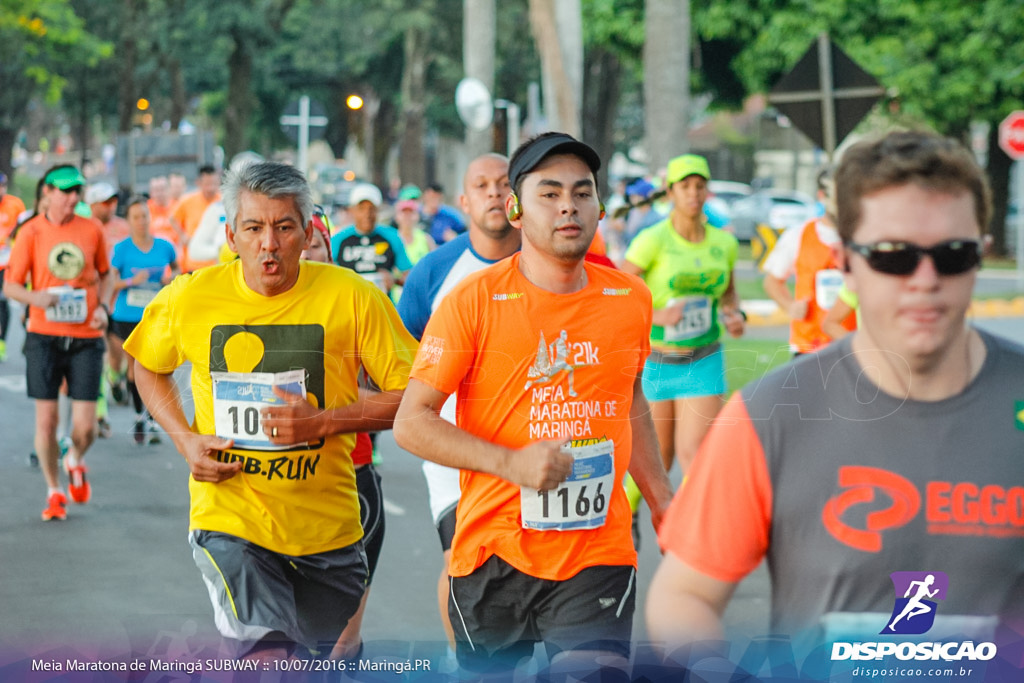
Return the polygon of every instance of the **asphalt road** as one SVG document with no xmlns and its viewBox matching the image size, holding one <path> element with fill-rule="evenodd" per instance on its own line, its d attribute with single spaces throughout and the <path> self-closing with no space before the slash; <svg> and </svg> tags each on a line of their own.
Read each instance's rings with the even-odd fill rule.
<svg viewBox="0 0 1024 683">
<path fill-rule="evenodd" d="M 19 351 L 24 334 L 16 323 L 10 332 L 8 360 L 0 365 L 0 626 L 0 680 L 11 680 L 10 673 L 23 671 L 27 660 L 79 658 L 99 662 L 134 655 L 182 660 L 217 655 L 219 643 L 208 598 L 187 544 L 187 467 L 167 439 L 159 446 L 135 446 L 129 433 L 133 417 L 128 407 L 112 407 L 113 437 L 97 441 L 87 456 L 94 497 L 88 505 L 71 505 L 66 523 L 44 523 L 39 519 L 46 491 L 39 468 L 29 465 L 34 420 L 32 403 L 24 395 L 24 360 Z M 382 653 L 399 658 L 425 656 L 436 660 L 444 650 L 435 593 L 441 553 L 429 512 L 419 460 L 397 448 L 388 433 L 379 440 L 387 515 L 387 536 L 364 623 L 367 654 Z M 763 567 L 741 584 L 725 618 L 731 630 L 749 635 L 767 632 L 768 576 Z M 638 611 L 633 638 L 642 642 L 646 636 L 641 614 L 647 589 L 659 557 L 645 511 L 638 577 Z M 1019 340 L 1024 339 L 1023 319 L 979 321 L 983 326 Z M 760 332 L 784 338 L 783 327 Z"/>
</svg>

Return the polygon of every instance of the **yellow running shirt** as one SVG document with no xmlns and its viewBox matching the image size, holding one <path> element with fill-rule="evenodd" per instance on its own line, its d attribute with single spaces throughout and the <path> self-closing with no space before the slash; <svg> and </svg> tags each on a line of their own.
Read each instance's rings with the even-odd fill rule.
<svg viewBox="0 0 1024 683">
<path fill-rule="evenodd" d="M 211 372 L 276 373 L 298 370 L 304 374 L 307 396 L 312 403 L 336 409 L 357 400 L 357 376 L 362 366 L 382 390 L 404 390 L 417 344 L 404 328 L 392 304 L 378 289 L 353 272 L 332 265 L 303 261 L 295 287 L 271 298 L 252 291 L 244 282 L 240 260 L 178 277 L 147 306 L 141 322 L 124 346 L 148 370 L 166 375 L 186 361 L 192 363 L 191 382 L 195 411 L 194 432 L 215 434 L 215 416 Z M 318 443 L 278 451 L 231 449 L 224 460 L 242 459 L 244 466 L 240 474 L 218 484 L 189 481 L 191 499 L 190 528 L 228 533 L 285 555 L 308 555 L 346 546 L 362 538 L 354 469 L 350 457 L 355 434 L 332 435 Z M 235 426 L 250 434 L 260 434 L 257 411 L 235 412 Z"/>
</svg>

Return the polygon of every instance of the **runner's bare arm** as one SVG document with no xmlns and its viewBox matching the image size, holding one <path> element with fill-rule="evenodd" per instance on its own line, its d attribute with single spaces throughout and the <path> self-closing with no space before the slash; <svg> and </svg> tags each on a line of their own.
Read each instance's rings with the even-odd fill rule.
<svg viewBox="0 0 1024 683">
<path fill-rule="evenodd" d="M 669 552 L 664 556 L 654 576 L 648 592 L 646 608 L 647 631 L 652 640 L 669 646 L 703 640 L 719 640 L 723 638 L 721 618 L 737 584 L 715 579 L 699 571 Z"/>
<path fill-rule="evenodd" d="M 730 271 L 729 278 L 729 285 L 720 300 L 721 309 L 723 314 L 723 321 L 729 334 L 735 338 L 742 336 L 745 329 L 745 319 L 740 311 L 740 303 L 738 294 L 736 290 L 734 275 L 734 271 Z"/>
<path fill-rule="evenodd" d="M 55 304 L 60 299 L 55 295 L 50 293 L 45 290 L 30 290 L 22 284 L 7 278 L 4 282 L 3 290 L 6 297 L 10 299 L 30 306 L 34 306 L 40 308 L 46 308 Z"/>
<path fill-rule="evenodd" d="M 673 306 L 659 309 L 654 309 L 652 313 L 652 324 L 659 326 L 669 326 L 676 325 L 682 318 L 683 304 L 681 303 Z M 639 266 L 625 260 L 620 270 L 643 278 L 646 271 Z"/>
<path fill-rule="evenodd" d="M 135 360 L 135 381 L 140 394 L 152 417 L 163 427 L 187 462 L 192 476 L 196 481 L 216 483 L 230 478 L 239 472 L 242 466 L 242 462 L 222 463 L 212 457 L 215 452 L 224 450 L 232 446 L 232 441 L 211 435 L 204 435 L 193 432 L 184 413 L 178 389 L 171 374 L 160 374 L 151 371 Z"/>
<path fill-rule="evenodd" d="M 770 274 L 766 274 L 763 281 L 763 288 L 766 294 L 777 303 L 780 309 L 792 319 L 801 320 L 806 317 L 808 301 L 795 299 L 785 281 Z"/>
<path fill-rule="evenodd" d="M 315 406 L 298 394 L 289 394 L 278 387 L 274 387 L 275 394 L 286 401 L 286 406 L 263 408 L 261 422 L 272 443 L 279 444 L 290 444 L 313 441 L 329 435 L 365 431 L 377 431 L 391 429 L 403 392 L 399 390 L 380 392 L 360 389 L 357 401 L 335 409 L 323 410 Z"/>
<path fill-rule="evenodd" d="M 422 458 L 450 467 L 492 474 L 519 486 L 527 486 L 540 490 L 553 490 L 568 477 L 572 470 L 573 457 L 559 450 L 564 442 L 554 441 L 536 442 L 518 450 L 504 447 L 485 441 L 445 421 L 439 413 L 447 395 L 416 379 L 411 378 L 394 424 L 394 436 L 399 446 Z"/>
<path fill-rule="evenodd" d="M 629 472 L 650 507 L 653 525 L 656 531 L 660 526 L 663 515 L 671 502 L 673 494 L 671 484 L 660 457 L 656 432 L 654 426 L 649 405 L 643 393 L 641 377 L 639 375 L 634 382 L 632 403 L 630 413 L 632 433 L 632 446 Z"/>
</svg>

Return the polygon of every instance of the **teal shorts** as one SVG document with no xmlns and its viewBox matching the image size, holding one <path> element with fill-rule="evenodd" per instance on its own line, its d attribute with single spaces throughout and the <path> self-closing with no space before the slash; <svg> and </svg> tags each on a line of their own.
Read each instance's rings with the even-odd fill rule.
<svg viewBox="0 0 1024 683">
<path fill-rule="evenodd" d="M 683 359 L 654 352 L 647 359 L 642 377 L 643 392 L 648 401 L 655 402 L 686 398 L 722 395 L 726 392 L 724 354 L 720 344 L 714 343 L 715 349 L 701 357 L 703 351 L 698 349 L 697 360 Z"/>
</svg>

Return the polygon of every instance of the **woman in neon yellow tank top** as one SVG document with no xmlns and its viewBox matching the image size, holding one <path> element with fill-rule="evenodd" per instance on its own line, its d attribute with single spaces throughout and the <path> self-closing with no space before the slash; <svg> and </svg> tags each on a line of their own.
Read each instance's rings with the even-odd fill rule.
<svg viewBox="0 0 1024 683">
<path fill-rule="evenodd" d="M 643 374 L 644 392 L 651 404 L 663 461 L 668 471 L 677 456 L 684 476 L 712 419 L 722 407 L 725 390 L 724 363 L 720 340 L 723 328 L 735 338 L 743 334 L 745 317 L 740 310 L 733 280 L 738 241 L 731 234 L 706 224 L 703 211 L 710 171 L 706 159 L 696 155 L 684 155 L 670 160 L 665 180 L 673 208 L 668 218 L 640 232 L 627 250 L 623 270 L 642 276 L 652 292 L 653 306 L 652 350 Z"/>
</svg>

